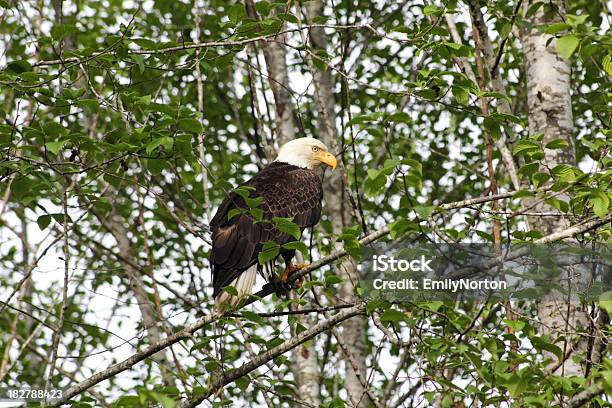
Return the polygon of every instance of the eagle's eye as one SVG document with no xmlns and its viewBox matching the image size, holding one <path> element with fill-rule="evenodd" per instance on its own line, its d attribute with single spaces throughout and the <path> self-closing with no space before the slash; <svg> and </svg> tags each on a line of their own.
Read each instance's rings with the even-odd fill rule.
<svg viewBox="0 0 612 408">
<path fill-rule="evenodd" d="M 315 146 L 313 146 L 312 149 L 313 152 L 315 152 L 319 151 L 319 148 Z"/>
</svg>

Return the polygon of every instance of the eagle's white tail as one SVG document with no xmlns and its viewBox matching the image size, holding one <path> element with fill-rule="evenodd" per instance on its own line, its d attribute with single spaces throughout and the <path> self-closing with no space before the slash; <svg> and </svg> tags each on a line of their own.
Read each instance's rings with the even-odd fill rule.
<svg viewBox="0 0 612 408">
<path fill-rule="evenodd" d="M 215 306 L 217 310 L 221 310 L 225 304 L 225 308 L 229 307 L 233 308 L 239 304 L 239 302 L 252 293 L 252 289 L 255 283 L 257 274 L 257 263 L 246 270 L 237 278 L 229 284 L 237 290 L 237 296 L 235 296 L 223 291 L 215 298 Z"/>
</svg>

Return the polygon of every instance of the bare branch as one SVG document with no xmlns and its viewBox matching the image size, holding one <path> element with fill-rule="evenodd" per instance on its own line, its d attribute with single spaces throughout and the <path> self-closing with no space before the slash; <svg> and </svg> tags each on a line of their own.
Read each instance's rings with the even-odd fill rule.
<svg viewBox="0 0 612 408">
<path fill-rule="evenodd" d="M 200 43 L 189 44 L 187 43 L 180 46 L 162 48 L 157 50 L 132 50 L 127 53 L 129 55 L 154 55 L 170 53 L 187 50 L 217 47 L 229 47 L 240 46 L 265 40 L 273 39 L 282 34 L 298 32 L 312 28 L 352 29 L 362 29 L 373 30 L 380 35 L 377 31 L 367 24 L 340 25 L 312 24 L 302 26 L 298 28 L 291 28 L 278 32 L 240 40 L 215 41 Z M 32 64 L 33 67 L 70 64 L 80 64 L 86 62 L 102 55 L 112 54 L 113 50 L 109 49 L 104 51 L 94 53 L 87 57 L 78 58 L 74 57 L 60 59 L 40 61 Z"/>
<path fill-rule="evenodd" d="M 267 362 L 307 341 L 321 333 L 330 329 L 336 325 L 354 316 L 361 315 L 365 313 L 365 303 L 361 303 L 353 307 L 339 312 L 328 319 L 320 322 L 280 345 L 257 356 L 236 369 L 225 373 L 225 375 L 219 374 L 213 380 L 210 386 L 203 395 L 182 402 L 177 404 L 177 408 L 189 408 L 194 407 L 226 385 L 251 372 Z"/>
</svg>

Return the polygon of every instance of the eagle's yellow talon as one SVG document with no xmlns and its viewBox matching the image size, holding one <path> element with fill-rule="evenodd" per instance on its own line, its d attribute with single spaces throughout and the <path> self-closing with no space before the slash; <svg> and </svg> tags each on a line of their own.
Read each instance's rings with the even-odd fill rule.
<svg viewBox="0 0 612 408">
<path fill-rule="evenodd" d="M 310 266 L 310 263 L 299 263 L 301 264 L 296 264 L 294 265 L 296 269 L 297 270 L 305 268 Z"/>
<path fill-rule="evenodd" d="M 299 270 L 309 266 L 311 264 L 305 263 L 298 264 L 289 264 L 283 272 L 279 277 L 278 280 L 284 283 L 288 282 L 290 276 Z M 298 288 L 302 286 L 304 280 L 304 276 L 301 276 L 296 282 L 294 286 Z"/>
</svg>

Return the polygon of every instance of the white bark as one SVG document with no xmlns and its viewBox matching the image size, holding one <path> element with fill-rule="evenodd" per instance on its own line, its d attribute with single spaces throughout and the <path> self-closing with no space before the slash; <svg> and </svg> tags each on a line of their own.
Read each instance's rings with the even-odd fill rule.
<svg viewBox="0 0 612 408">
<path fill-rule="evenodd" d="M 347 346 L 353 353 L 354 361 L 350 362 L 345 358 L 346 375 L 345 384 L 351 406 L 360 407 L 367 407 L 370 401 L 363 386 L 355 372 L 354 366 L 363 375 L 366 371 L 366 364 L 365 357 L 367 320 L 362 316 L 357 316 L 342 323 L 342 336 Z M 335 130 L 335 118 L 333 90 L 334 86 L 329 70 L 323 70 L 315 69 L 313 73 L 314 78 L 315 98 L 319 114 L 320 132 L 318 136 L 323 142 L 335 152 L 340 149 Z M 327 175 L 325 179 L 325 207 L 331 221 L 334 234 L 338 234 L 353 221 L 349 209 L 345 204 L 341 165 L 339 170 Z M 343 282 L 340 292 L 341 301 L 354 302 L 355 298 L 354 288 L 358 281 L 356 265 L 348 259 L 343 261 L 339 267 Z M 310 32 L 311 46 L 315 49 L 327 49 L 327 38 L 323 28 L 312 28 Z M 306 2 L 308 17 L 311 21 L 315 17 L 323 14 L 324 0 Z"/>
<path fill-rule="evenodd" d="M 556 47 L 556 41 L 550 35 L 542 33 L 536 28 L 540 25 L 561 22 L 565 13 L 565 7 L 562 0 L 554 0 L 545 4 L 534 15 L 525 18 L 533 25 L 531 29 L 522 33 L 522 38 L 527 84 L 529 117 L 529 130 L 531 135 L 543 133 L 543 145 L 555 139 L 565 140 L 570 147 L 562 150 L 553 150 L 545 149 L 544 166 L 542 170 L 547 171 L 562 163 L 576 165 L 573 138 L 573 125 L 570 90 L 571 63 L 560 56 Z M 538 311 L 542 333 L 548 335 L 553 340 L 560 335 L 566 334 L 567 338 L 566 342 L 556 342 L 569 358 L 563 362 L 552 363 L 556 374 L 568 375 L 583 375 L 583 370 L 580 364 L 573 361 L 572 357 L 585 351 L 586 342 L 566 333 L 588 327 L 588 317 L 585 307 L 576 301 L 563 301 L 550 296 L 539 302 Z M 530 227 L 539 230 L 545 235 L 568 228 L 569 224 L 568 220 L 562 217 L 532 217 L 529 221 Z M 537 204 L 534 211 L 539 212 L 556 212 L 556 209 L 543 202 Z M 524 4 L 526 11 L 534 1 L 529 1 Z M 558 360 L 554 356 L 548 355 L 554 361 Z M 553 6 L 559 10 L 552 10 Z"/>
<path fill-rule="evenodd" d="M 132 263 L 124 261 L 123 266 L 127 276 L 129 285 L 133 293 L 142 317 L 143 329 L 146 331 L 149 344 L 156 344 L 160 342 L 162 338 L 162 333 L 160 319 L 151 300 L 149 299 L 141 273 L 132 265 L 137 264 L 132 248 L 132 243 L 129 238 L 127 229 L 124 226 L 121 218 L 113 211 L 110 217 L 105 219 L 99 217 L 100 221 L 116 240 L 120 259 L 132 260 Z M 170 365 L 165 349 L 153 355 L 152 358 L 157 364 L 162 376 L 164 383 L 168 386 L 175 386 L 174 378 L 168 368 Z M 107 195 L 112 201 L 113 197 Z"/>
<path fill-rule="evenodd" d="M 287 70 L 286 57 L 286 47 L 281 44 L 285 42 L 286 34 L 281 34 L 278 39 L 279 43 L 271 42 L 267 43 L 268 51 L 264 53 L 269 75 L 269 83 L 274 96 L 276 116 L 275 117 L 279 146 L 295 138 L 296 133 L 294 106 L 289 87 L 289 78 Z"/>
<path fill-rule="evenodd" d="M 268 73 L 268 82 L 274 97 L 275 111 L 275 121 L 277 135 L 279 146 L 295 138 L 297 132 L 295 122 L 295 109 L 290 90 L 289 78 L 286 59 L 286 34 L 278 34 L 274 42 L 260 42 L 261 49 L 263 53 Z M 256 13 L 253 0 L 246 0 L 247 11 L 250 17 L 255 19 L 259 19 Z"/>
<path fill-rule="evenodd" d="M 319 378 L 320 376 L 316 353 L 314 339 L 300 345 L 294 350 L 294 354 L 296 365 L 296 370 L 298 374 L 298 387 L 299 391 L 298 396 L 304 402 L 313 406 L 318 406 L 321 404 L 320 395 Z M 317 322 L 310 321 L 310 325 Z"/>
<path fill-rule="evenodd" d="M 295 107 L 291 96 L 288 71 L 286 62 L 287 56 L 286 48 L 283 44 L 286 38 L 286 34 L 279 34 L 276 42 L 261 42 L 260 44 L 266 63 L 268 74 L 268 82 L 274 96 L 276 129 L 279 146 L 295 138 L 297 133 L 295 123 Z M 298 396 L 303 401 L 314 406 L 320 406 L 319 369 L 314 340 L 300 345 L 292 351 L 292 358 L 294 365 L 292 369 L 299 392 Z M 247 12 L 253 19 L 258 19 L 253 0 L 246 0 Z M 315 320 L 306 316 L 298 316 L 298 321 L 306 327 L 310 327 L 316 324 Z"/>
</svg>

